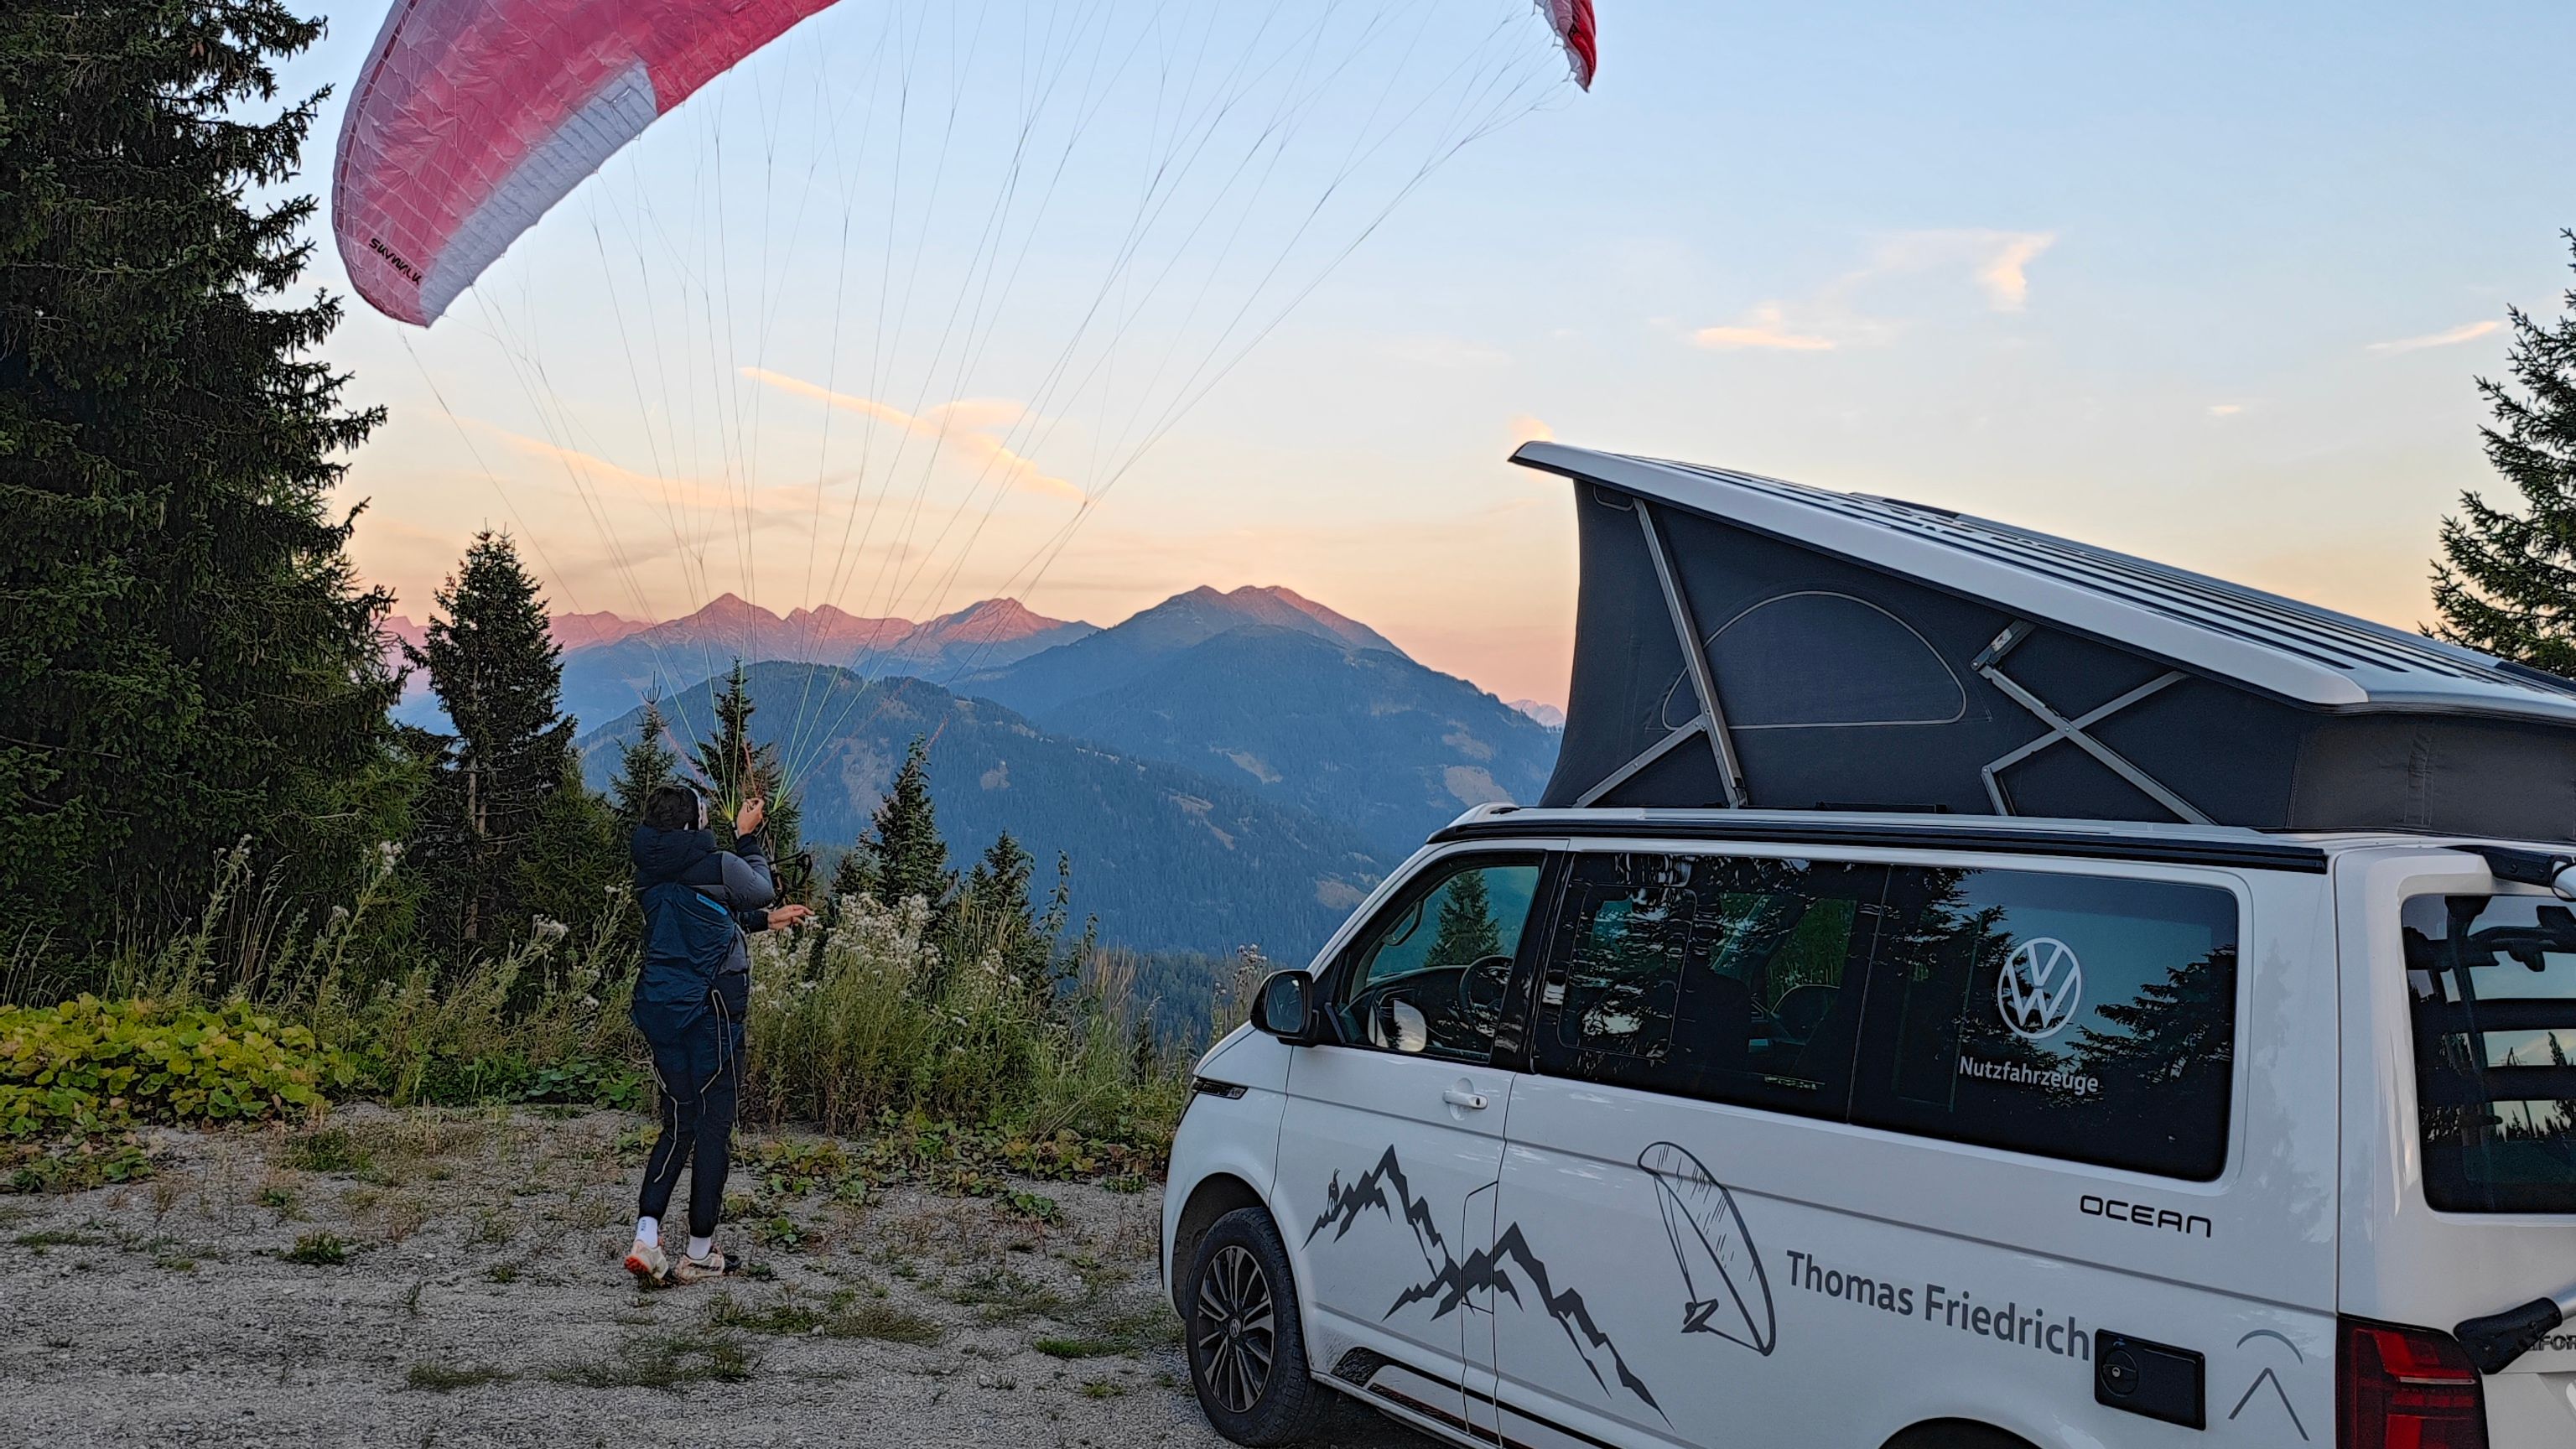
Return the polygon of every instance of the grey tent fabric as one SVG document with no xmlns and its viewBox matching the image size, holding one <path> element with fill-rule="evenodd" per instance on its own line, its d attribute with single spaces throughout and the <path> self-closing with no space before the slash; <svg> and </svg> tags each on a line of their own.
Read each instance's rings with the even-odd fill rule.
<svg viewBox="0 0 2576 1449">
<path fill-rule="evenodd" d="M 2538 840 L 2576 840 L 2576 685 L 2305 605 L 1982 520 L 1684 467 L 1539 444 L 1519 460 L 1569 476 L 1576 486 L 1582 580 L 1571 694 L 1560 758 L 1541 805 L 1899 810 L 2146 821 L 2201 821 L 2266 829 L 2402 829 Z"/>
</svg>

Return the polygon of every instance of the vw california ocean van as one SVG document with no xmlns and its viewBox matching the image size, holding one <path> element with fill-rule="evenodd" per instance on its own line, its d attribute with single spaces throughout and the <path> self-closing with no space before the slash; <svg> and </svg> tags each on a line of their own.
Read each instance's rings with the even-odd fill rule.
<svg viewBox="0 0 2576 1449">
<path fill-rule="evenodd" d="M 1162 1244 L 1199 1398 L 1217 1429 L 1243 1444 L 1295 1443 L 1328 1395 L 1349 1395 L 1437 1438 L 1473 1445 L 2024 1449 L 2210 1445 L 2358 1449 L 2535 1449 L 2576 1443 L 2576 1045 L 2576 684 L 2247 589 L 1947 511 L 1678 465 L 1534 444 L 1520 458 L 1575 482 L 1585 567 L 1572 700 L 1560 768 L 1540 803 L 1471 810 L 1383 883 L 1311 965 L 1266 982 L 1248 1024 L 1205 1055 L 1174 1148 Z"/>
</svg>

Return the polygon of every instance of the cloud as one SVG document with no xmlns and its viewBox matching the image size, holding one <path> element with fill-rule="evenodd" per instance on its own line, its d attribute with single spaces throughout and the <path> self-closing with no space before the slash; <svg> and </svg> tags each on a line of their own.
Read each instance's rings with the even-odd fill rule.
<svg viewBox="0 0 2576 1449">
<path fill-rule="evenodd" d="M 2029 287 L 2026 267 L 2054 244 L 2054 234 L 2009 234 L 1996 238 L 1995 250 L 1975 272 L 1976 280 L 1985 290 L 1995 310 L 2018 312 L 2025 308 Z"/>
<path fill-rule="evenodd" d="M 1868 284 L 1888 277 L 1929 272 L 1954 274 L 1963 270 L 1984 295 L 1991 310 L 2014 313 L 2025 309 L 2030 291 L 2028 267 L 2055 244 L 2056 233 L 1986 229 L 1934 229 L 1898 233 L 1883 240 L 1867 264 L 1837 280 L 1827 295 L 1845 298 Z"/>
<path fill-rule="evenodd" d="M 1775 302 L 1755 307 L 1744 321 L 1735 324 L 1704 327 L 1692 333 L 1693 344 L 1706 349 L 1723 350 L 1753 348 L 1795 351 L 1831 351 L 1837 345 L 1827 337 L 1789 331 L 1786 326 L 1784 308 Z"/>
<path fill-rule="evenodd" d="M 747 366 L 740 369 L 741 375 L 770 387 L 869 418 L 932 442 L 934 453 L 951 450 L 970 463 L 1000 475 L 1010 485 L 1077 502 L 1089 501 L 1083 490 L 1008 448 L 990 433 L 1011 428 L 1027 416 L 1023 405 L 1002 400 L 968 399 L 942 404 L 916 415 L 877 400 L 839 392 L 767 369 Z"/>
<path fill-rule="evenodd" d="M 2365 350 L 2374 354 L 2392 355 L 2468 342 L 2496 332 L 2502 324 L 2495 320 L 2484 320 L 2458 326 L 2441 332 L 2408 338 L 2369 344 Z"/>
<path fill-rule="evenodd" d="M 519 434 L 480 419 L 458 418 L 462 422 L 498 438 L 512 449 L 527 456 L 563 466 L 582 486 L 597 494 L 609 489 L 630 490 L 643 495 L 643 501 L 694 512 L 740 509 L 745 503 L 732 489 L 700 479 L 644 473 L 580 450 Z"/>
<path fill-rule="evenodd" d="M 2244 405 L 2236 403 L 2217 403 L 2208 406 L 2207 411 L 2210 416 L 2216 418 L 2232 417 L 2244 412 Z"/>
<path fill-rule="evenodd" d="M 1856 345 L 1882 345 L 1895 339 L 1903 325 L 1862 306 L 1861 296 L 1897 278 L 1928 276 L 1973 286 L 1989 311 L 2013 314 L 2027 309 L 2032 264 L 2055 245 L 2056 233 L 1975 229 L 1902 231 L 1879 239 L 1865 261 L 1838 276 L 1801 301 L 1765 301 L 1737 322 L 1689 330 L 1692 344 L 1710 350 L 1758 349 L 1818 352 Z"/>
</svg>

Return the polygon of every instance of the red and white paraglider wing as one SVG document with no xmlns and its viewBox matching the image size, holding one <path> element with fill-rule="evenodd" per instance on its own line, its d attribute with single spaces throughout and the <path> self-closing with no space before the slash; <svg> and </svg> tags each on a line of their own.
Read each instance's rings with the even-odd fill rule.
<svg viewBox="0 0 2576 1449">
<path fill-rule="evenodd" d="M 1575 81 L 1585 91 L 1591 88 L 1598 69 L 1598 39 L 1593 0 L 1538 0 L 1538 7 L 1548 18 L 1564 44 Z"/>
<path fill-rule="evenodd" d="M 332 193 L 335 239 L 358 294 L 390 317 L 425 325 L 434 319 L 526 230 L 661 114 L 831 0 L 396 0 L 357 82 L 341 131 Z"/>
</svg>

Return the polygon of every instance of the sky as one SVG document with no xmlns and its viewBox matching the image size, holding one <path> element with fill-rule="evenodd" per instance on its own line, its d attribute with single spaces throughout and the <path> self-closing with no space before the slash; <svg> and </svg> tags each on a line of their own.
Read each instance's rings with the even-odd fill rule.
<svg viewBox="0 0 2576 1449">
<path fill-rule="evenodd" d="M 1207 174 L 1149 264 L 1098 286 L 1152 189 L 1124 183 L 1195 90 L 1103 87 L 1058 190 L 999 209 L 1008 126 L 884 124 L 943 88 L 971 113 L 1038 44 L 909 37 L 901 70 L 883 63 L 885 18 L 840 5 L 672 113 L 544 219 L 429 330 L 390 321 L 356 300 L 325 354 L 389 420 L 348 469 L 358 565 L 418 616 L 476 528 L 518 535 L 557 607 L 668 617 L 730 590 L 778 611 L 813 603 L 917 618 L 1005 592 L 1043 613 L 1107 624 L 1188 587 L 1279 583 L 1371 624 L 1420 659 L 1510 698 L 1564 699 L 1577 583 L 1568 487 L 1504 461 L 1530 437 L 1709 463 L 1972 511 L 2243 581 L 2407 628 L 2423 623 L 2438 521 L 2463 490 L 2488 488 L 2476 378 L 2505 376 L 2507 308 L 2559 312 L 2576 209 L 2576 93 L 2557 72 L 2576 44 L 2571 6 L 1726 4 L 1702 0 L 1599 0 L 1603 69 L 1590 95 L 1552 81 L 1541 24 L 1510 0 L 1419 0 L 1513 19 L 1464 70 L 1428 41 L 1347 72 L 1355 95 L 1418 85 L 1442 104 L 1405 114 L 1315 89 L 1306 162 Z M 285 68 L 286 87 L 348 89 L 385 7 L 333 0 L 326 42 Z M 1362 114 L 1441 117 L 1417 132 L 1389 126 L 1378 172 L 1335 171 Z M 1500 123 L 1424 174 L 1467 93 Z M 341 110 L 333 99 L 296 186 L 326 192 Z M 1086 297 L 1129 320 L 1114 349 L 1086 343 Z M 348 280 L 324 235 L 313 280 L 345 296 Z"/>
</svg>

